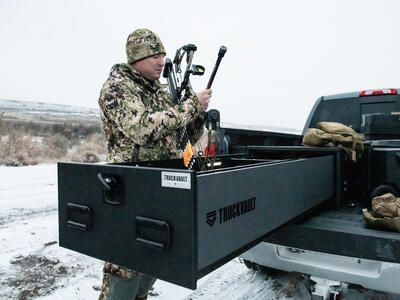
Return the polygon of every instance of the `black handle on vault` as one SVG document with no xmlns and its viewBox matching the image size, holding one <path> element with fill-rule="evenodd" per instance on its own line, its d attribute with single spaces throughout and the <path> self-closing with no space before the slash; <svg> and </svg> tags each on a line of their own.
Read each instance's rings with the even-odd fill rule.
<svg viewBox="0 0 400 300">
<path fill-rule="evenodd" d="M 87 231 L 91 228 L 92 222 L 92 215 L 91 208 L 87 206 L 73 203 L 67 203 L 67 225 L 72 228 L 80 230 Z"/>
<path fill-rule="evenodd" d="M 121 205 L 123 197 L 122 199 L 121 183 L 120 183 L 117 175 L 107 174 L 98 173 L 97 176 L 102 186 L 103 194 L 103 200 L 107 203 L 111 205 Z"/>
<path fill-rule="evenodd" d="M 148 218 L 140 216 L 136 216 L 136 243 L 145 246 L 153 248 L 164 251 L 169 249 L 170 245 L 170 232 L 171 234 L 170 226 L 167 222 L 160 220 Z M 163 232 L 163 241 L 157 241 L 148 237 L 142 236 L 142 231 L 147 230 L 153 231 L 152 230 L 156 231 Z"/>
</svg>

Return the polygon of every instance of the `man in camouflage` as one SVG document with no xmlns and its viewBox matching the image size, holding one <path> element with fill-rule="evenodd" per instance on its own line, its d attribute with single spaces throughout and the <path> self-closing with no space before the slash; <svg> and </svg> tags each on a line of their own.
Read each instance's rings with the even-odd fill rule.
<svg viewBox="0 0 400 300">
<path fill-rule="evenodd" d="M 176 158 L 183 157 L 177 138 L 178 128 L 187 127 L 193 144 L 203 134 L 204 120 L 204 115 L 211 97 L 211 89 L 206 90 L 191 96 L 181 104 L 175 104 L 166 90 L 158 81 L 164 65 L 165 48 L 157 35 L 148 29 L 138 29 L 129 35 L 126 45 L 126 50 L 128 63 L 118 64 L 112 67 L 109 77 L 104 84 L 100 94 L 99 103 L 101 110 L 101 117 L 108 145 L 108 154 L 107 159 L 108 163 L 129 162 L 140 160 L 155 160 Z M 122 299 L 145 299 L 156 278 L 106 262 L 103 271 L 103 283 L 100 298 L 109 300 Z"/>
</svg>

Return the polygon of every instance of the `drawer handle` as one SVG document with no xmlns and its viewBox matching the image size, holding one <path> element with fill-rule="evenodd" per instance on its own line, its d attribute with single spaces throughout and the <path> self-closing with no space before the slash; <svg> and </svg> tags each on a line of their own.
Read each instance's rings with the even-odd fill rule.
<svg viewBox="0 0 400 300">
<path fill-rule="evenodd" d="M 67 225 L 72 228 L 80 230 L 87 231 L 91 228 L 92 222 L 92 212 L 90 207 L 82 205 L 80 205 L 72 203 L 67 203 Z"/>
<path fill-rule="evenodd" d="M 170 246 L 170 232 L 171 234 L 170 226 L 167 222 L 160 220 L 153 219 L 139 216 L 136 216 L 136 242 L 137 244 L 153 248 L 164 251 L 168 250 Z M 148 236 L 153 232 L 162 232 L 162 241 L 158 241 L 153 238 L 147 237 L 142 234 L 146 231 Z"/>
</svg>

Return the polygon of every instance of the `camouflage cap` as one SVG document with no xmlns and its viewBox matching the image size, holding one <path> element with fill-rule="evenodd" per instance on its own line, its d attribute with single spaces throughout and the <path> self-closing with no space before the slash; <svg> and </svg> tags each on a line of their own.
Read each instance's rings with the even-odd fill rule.
<svg viewBox="0 0 400 300">
<path fill-rule="evenodd" d="M 128 63 L 132 63 L 150 56 L 162 53 L 166 53 L 165 49 L 160 39 L 156 34 L 151 31 L 147 29 L 137 29 L 129 35 L 126 44 L 126 51 Z"/>
</svg>

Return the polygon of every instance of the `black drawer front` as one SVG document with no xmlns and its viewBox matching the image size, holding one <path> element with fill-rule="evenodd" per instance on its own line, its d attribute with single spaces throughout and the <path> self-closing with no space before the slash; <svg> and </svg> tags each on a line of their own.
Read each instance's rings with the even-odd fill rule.
<svg viewBox="0 0 400 300">
<path fill-rule="evenodd" d="M 58 176 L 59 188 L 59 232 L 60 246 L 103 260 L 108 261 L 175 283 L 185 286 L 194 286 L 196 270 L 195 260 L 194 219 L 195 221 L 193 190 L 161 187 L 161 171 L 156 170 L 105 165 L 101 166 L 78 164 L 59 164 Z M 98 174 L 103 174 L 105 178 L 113 177 L 118 181 L 119 191 L 109 191 L 100 180 Z"/>
</svg>

